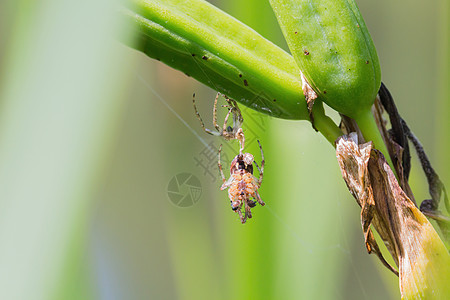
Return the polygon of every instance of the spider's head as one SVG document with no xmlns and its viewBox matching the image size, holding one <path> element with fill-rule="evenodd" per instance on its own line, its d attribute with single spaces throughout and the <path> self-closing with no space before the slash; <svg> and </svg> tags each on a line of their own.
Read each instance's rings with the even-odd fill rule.
<svg viewBox="0 0 450 300">
<path fill-rule="evenodd" d="M 249 153 L 245 153 L 243 154 L 239 154 L 232 163 L 231 169 L 233 174 L 233 170 L 237 171 L 241 170 L 245 170 L 245 171 L 250 173 L 253 174 L 253 165 L 252 165 L 254 161 L 253 155 Z"/>
<path fill-rule="evenodd" d="M 252 154 L 248 153 L 244 153 L 242 158 L 244 162 L 246 165 L 247 166 L 251 166 L 253 164 L 254 158 Z"/>
<path fill-rule="evenodd" d="M 226 132 L 230 134 L 233 133 L 233 128 L 232 127 L 228 125 L 226 129 Z"/>
</svg>

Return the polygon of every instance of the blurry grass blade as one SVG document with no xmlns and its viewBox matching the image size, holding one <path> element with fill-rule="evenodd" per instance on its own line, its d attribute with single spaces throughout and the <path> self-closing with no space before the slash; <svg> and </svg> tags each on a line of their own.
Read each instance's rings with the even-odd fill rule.
<svg viewBox="0 0 450 300">
<path fill-rule="evenodd" d="M 300 76 L 294 61 L 290 55 L 245 25 L 205 1 L 195 0 L 139 1 L 135 0 L 129 9 L 122 9 L 122 15 L 136 27 L 132 30 L 137 34 L 137 42 L 131 46 L 164 63 L 189 75 L 203 83 L 252 108 L 275 117 L 290 119 L 307 119 L 308 115 L 301 90 Z"/>
<path fill-rule="evenodd" d="M 437 99 L 437 106 L 435 110 L 436 114 L 436 124 L 434 129 L 437 134 L 438 138 L 436 142 L 435 148 L 438 154 L 438 163 L 437 170 L 440 175 L 443 182 L 448 185 L 450 182 L 450 156 L 447 151 L 450 147 L 450 119 L 448 116 L 450 109 L 450 86 L 449 84 L 450 78 L 450 4 L 448 0 L 441 0 L 439 7 L 439 15 L 440 21 L 438 26 L 439 38 L 438 50 L 439 72 L 438 78 L 440 89 Z M 441 230 L 446 232 L 447 240 L 447 248 L 450 249 L 450 225 L 440 224 Z M 450 283 L 450 277 L 448 279 Z"/>
<path fill-rule="evenodd" d="M 450 285 L 448 281 L 450 273 L 450 256 L 445 246 L 431 224 L 402 190 L 383 156 L 377 151 L 372 149 L 372 143 L 358 145 L 356 134 L 352 134 L 341 138 L 337 144 L 336 152 L 341 171 L 349 189 L 361 207 L 361 221 L 366 240 L 367 251 L 376 253 L 385 264 L 371 231 L 372 224 L 377 231 L 399 267 L 400 290 L 403 299 L 448 299 L 450 295 Z"/>
<path fill-rule="evenodd" d="M 131 64 L 110 37 L 120 31 L 115 15 L 104 8 L 112 2 L 98 1 L 63 1 L 52 0 L 40 2 L 35 6 L 34 1 L 17 1 L 17 10 L 13 10 L 9 25 L 11 34 L 6 44 L 0 36 L 0 42 L 5 51 L 4 69 L 0 84 L 0 166 L 0 299 L 93 299 L 95 294 L 86 244 L 88 242 L 92 202 L 98 198 L 95 189 L 101 182 L 99 175 L 103 172 L 122 109 L 122 92 L 127 79 L 123 76 Z"/>
</svg>

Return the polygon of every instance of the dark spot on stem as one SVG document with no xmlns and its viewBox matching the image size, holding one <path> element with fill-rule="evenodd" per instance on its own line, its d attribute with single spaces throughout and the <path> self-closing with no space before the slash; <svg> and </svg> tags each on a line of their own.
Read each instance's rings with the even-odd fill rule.
<svg viewBox="0 0 450 300">
<path fill-rule="evenodd" d="M 327 91 L 325 90 L 324 89 L 323 94 L 327 94 Z"/>
<path fill-rule="evenodd" d="M 369 64 L 369 60 L 368 60 L 364 63 Z"/>
<path fill-rule="evenodd" d="M 241 79 L 243 75 L 241 74 L 239 74 L 239 76 Z"/>
<path fill-rule="evenodd" d="M 193 54 L 190 55 L 193 57 L 197 56 L 193 53 Z"/>
<path fill-rule="evenodd" d="M 208 60 L 208 57 L 204 55 L 205 56 L 202 56 L 203 61 L 204 60 Z"/>
<path fill-rule="evenodd" d="M 298 34 L 297 30 L 296 32 L 295 30 L 295 34 Z"/>
<path fill-rule="evenodd" d="M 276 102 L 276 99 L 273 99 L 274 102 Z"/>
<path fill-rule="evenodd" d="M 244 80 L 244 85 L 247 86 L 248 86 L 248 82 L 245 78 Z"/>
</svg>

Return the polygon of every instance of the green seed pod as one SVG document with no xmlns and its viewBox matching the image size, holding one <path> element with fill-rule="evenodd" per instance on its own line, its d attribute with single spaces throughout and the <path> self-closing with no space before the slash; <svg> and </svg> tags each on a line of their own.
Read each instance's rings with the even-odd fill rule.
<svg viewBox="0 0 450 300">
<path fill-rule="evenodd" d="M 308 99 L 316 97 L 324 102 L 337 111 L 354 119 L 357 123 L 367 141 L 372 141 L 377 149 L 382 151 L 391 166 L 393 166 L 383 139 L 371 111 L 372 106 L 381 84 L 381 75 L 379 63 L 375 48 L 358 8 L 354 0 L 270 0 L 271 4 L 292 54 L 307 83 L 317 95 L 308 90 L 304 91 L 310 108 L 311 103 Z"/>
<path fill-rule="evenodd" d="M 355 2 L 351 0 L 270 0 L 290 49 L 300 69 L 308 82 L 320 99 L 339 112 L 358 120 L 361 114 L 365 114 L 372 105 L 380 86 L 380 66 L 374 45 Z"/>
<path fill-rule="evenodd" d="M 298 68 L 290 55 L 245 25 L 206 1 L 202 0 L 129 0 L 129 7 L 122 9 L 121 13 L 127 24 L 132 24 L 137 40 L 125 42 L 129 45 L 166 64 L 181 71 L 216 90 L 251 108 L 274 117 L 289 119 L 308 119 L 308 112 L 304 103 L 304 98 L 299 92 L 301 84 Z"/>
</svg>

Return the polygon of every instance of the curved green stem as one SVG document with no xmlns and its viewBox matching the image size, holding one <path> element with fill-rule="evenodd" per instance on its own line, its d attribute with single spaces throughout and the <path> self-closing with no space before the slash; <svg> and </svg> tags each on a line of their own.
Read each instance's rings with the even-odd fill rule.
<svg viewBox="0 0 450 300">
<path fill-rule="evenodd" d="M 389 152 L 381 135 L 377 124 L 371 110 L 367 110 L 369 111 L 364 111 L 359 114 L 355 119 L 366 141 L 372 141 L 375 148 L 382 152 L 386 160 L 389 164 L 394 173 L 396 173 L 394 166 L 390 157 Z"/>
<path fill-rule="evenodd" d="M 314 125 L 317 130 L 330 142 L 333 147 L 337 146 L 335 143 L 338 138 L 344 134 L 340 129 L 334 122 L 332 119 L 325 115 L 325 112 L 323 107 L 323 103 L 317 100 L 313 108 L 314 121 Z"/>
</svg>

